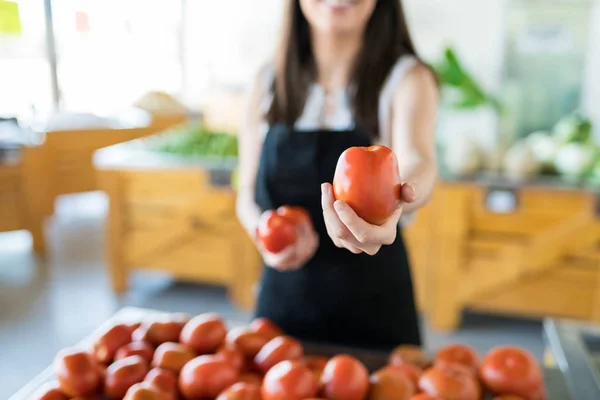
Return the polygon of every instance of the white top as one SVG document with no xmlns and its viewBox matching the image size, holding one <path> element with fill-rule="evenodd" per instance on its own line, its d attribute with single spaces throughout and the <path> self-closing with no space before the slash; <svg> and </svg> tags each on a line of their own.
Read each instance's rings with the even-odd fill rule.
<svg viewBox="0 0 600 400">
<path fill-rule="evenodd" d="M 331 130 L 348 130 L 356 127 L 349 101 L 348 90 L 343 90 L 335 93 L 328 99 L 324 90 L 321 85 L 315 83 L 311 85 L 303 112 L 294 125 L 296 130 L 303 131 L 324 129 Z M 404 56 L 394 65 L 381 91 L 379 101 L 379 136 L 381 144 L 391 146 L 391 115 L 394 92 L 408 72 L 417 62 L 416 58 L 409 56 Z M 269 69 L 265 72 L 269 75 L 262 81 L 266 84 L 263 108 L 266 112 L 272 101 L 272 94 L 270 90 L 273 78 L 273 71 Z"/>
</svg>

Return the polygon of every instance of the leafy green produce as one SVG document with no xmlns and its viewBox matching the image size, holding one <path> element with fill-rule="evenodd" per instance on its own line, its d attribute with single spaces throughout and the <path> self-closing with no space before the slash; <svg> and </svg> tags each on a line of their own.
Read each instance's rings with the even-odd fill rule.
<svg viewBox="0 0 600 400">
<path fill-rule="evenodd" d="M 586 143 L 590 141 L 592 137 L 592 122 L 582 114 L 578 112 L 562 117 L 554 128 L 554 135 L 557 141 L 561 143 Z"/>
<path fill-rule="evenodd" d="M 238 153 L 238 141 L 236 136 L 225 132 L 215 131 L 211 130 L 200 124 L 194 124 L 177 128 L 158 136 L 149 139 L 147 144 L 149 150 L 186 156 L 201 157 L 237 157 Z"/>
</svg>

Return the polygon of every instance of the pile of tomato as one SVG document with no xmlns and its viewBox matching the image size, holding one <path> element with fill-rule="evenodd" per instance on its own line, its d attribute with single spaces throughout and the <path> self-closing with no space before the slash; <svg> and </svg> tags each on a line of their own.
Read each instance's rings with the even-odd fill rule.
<svg viewBox="0 0 600 400">
<path fill-rule="evenodd" d="M 496 394 L 498 400 L 543 400 L 546 396 L 540 366 L 527 351 L 514 347 L 497 347 L 480 359 L 475 350 L 466 345 L 456 344 L 443 347 L 431 361 L 419 347 L 402 345 L 390 353 L 387 366 L 370 374 L 361 361 L 350 355 L 342 354 L 329 358 L 318 355 L 305 354 L 303 345 L 296 339 L 287 335 L 272 321 L 262 318 L 255 319 L 247 326 L 228 329 L 222 318 L 213 312 L 192 317 L 182 314 L 162 314 L 134 324 L 114 324 L 93 337 L 89 348 L 71 348 L 60 350 L 53 364 L 56 380 L 41 387 L 34 400 L 89 400 L 112 399 L 141 400 L 201 400 L 205 399 L 234 400 L 482 400 L 486 391 Z"/>
</svg>

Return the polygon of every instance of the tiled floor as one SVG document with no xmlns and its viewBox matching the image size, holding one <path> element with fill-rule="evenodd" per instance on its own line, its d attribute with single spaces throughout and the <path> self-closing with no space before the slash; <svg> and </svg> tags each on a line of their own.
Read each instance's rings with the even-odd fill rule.
<svg viewBox="0 0 600 400">
<path fill-rule="evenodd" d="M 99 325 L 122 306 L 136 306 L 171 311 L 181 311 L 194 314 L 209 311 L 219 312 L 233 324 L 247 321 L 251 316 L 232 307 L 223 288 L 187 284 L 173 283 L 167 277 L 143 275 L 134 277 L 131 291 L 122 298 L 114 298 L 109 286 L 103 253 L 103 224 L 106 202 L 103 194 L 93 194 L 66 197 L 59 200 L 56 215 L 48 221 L 49 257 L 45 263 L 40 263 L 31 254 L 28 232 L 0 233 L 0 399 L 6 399 L 49 364 L 58 349 L 73 344 L 93 331 Z M 482 352 L 500 343 L 512 343 L 522 345 L 541 357 L 543 346 L 540 322 L 524 321 L 478 315 L 466 315 L 460 330 L 452 335 L 438 333 L 426 328 L 425 339 L 428 347 L 434 349 L 453 340 L 471 344 Z"/>
</svg>

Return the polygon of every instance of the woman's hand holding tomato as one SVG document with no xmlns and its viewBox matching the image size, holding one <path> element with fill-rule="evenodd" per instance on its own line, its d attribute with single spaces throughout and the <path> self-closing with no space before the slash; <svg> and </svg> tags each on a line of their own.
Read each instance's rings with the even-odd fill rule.
<svg viewBox="0 0 600 400">
<path fill-rule="evenodd" d="M 322 205 L 327 232 L 337 247 L 347 249 L 355 254 L 364 253 L 375 255 L 383 245 L 392 244 L 396 238 L 398 223 L 402 213 L 403 205 L 415 201 L 415 191 L 412 185 L 401 183 L 397 160 L 391 149 L 383 146 L 373 146 L 369 147 L 354 147 L 347 150 L 340 156 L 332 185 L 328 183 L 322 184 Z"/>
<path fill-rule="evenodd" d="M 307 263 L 314 256 L 319 244 L 319 237 L 315 231 L 309 216 L 302 208 L 284 206 L 275 211 L 269 210 L 264 213 L 257 229 L 258 247 L 267 266 L 282 271 L 297 270 Z"/>
</svg>

